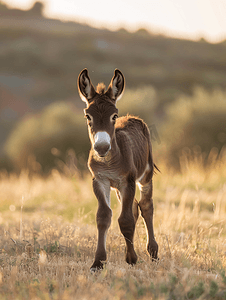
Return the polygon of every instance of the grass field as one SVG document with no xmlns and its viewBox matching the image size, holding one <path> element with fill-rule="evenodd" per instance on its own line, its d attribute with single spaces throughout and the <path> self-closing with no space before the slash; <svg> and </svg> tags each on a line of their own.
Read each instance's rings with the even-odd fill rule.
<svg viewBox="0 0 226 300">
<path fill-rule="evenodd" d="M 91 176 L 82 179 L 77 176 L 71 177 L 62 176 L 55 170 L 49 178 L 44 179 L 37 176 L 30 179 L 25 171 L 18 177 L 1 173 L 0 185 L 0 299 L 101 299 L 226 299 L 226 173 L 225 154 L 216 160 L 216 150 L 210 153 L 208 168 L 204 168 L 201 156 L 188 159 L 187 157 L 182 158 L 182 174 L 175 174 L 164 166 L 160 166 L 162 172 L 154 175 L 154 202 L 155 208 L 154 223 L 156 239 L 159 245 L 159 259 L 156 263 L 151 261 L 145 248 L 146 240 L 145 227 L 140 216 L 135 234 L 135 246 L 138 256 L 138 263 L 133 268 L 125 263 L 125 243 L 118 226 L 117 219 L 120 213 L 120 205 L 112 192 L 113 221 L 107 239 L 108 260 L 103 271 L 92 274 L 89 269 L 93 261 L 96 245 L 96 232 L 95 217 L 97 202 L 91 190 Z"/>
</svg>

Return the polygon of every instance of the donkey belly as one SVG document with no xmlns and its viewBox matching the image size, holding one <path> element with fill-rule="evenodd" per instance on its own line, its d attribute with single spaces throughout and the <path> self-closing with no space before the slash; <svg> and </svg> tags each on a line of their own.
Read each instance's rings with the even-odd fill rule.
<svg viewBox="0 0 226 300">
<path fill-rule="evenodd" d="M 133 172 L 136 180 L 137 180 L 148 170 L 149 166 L 148 162 L 150 151 L 149 139 L 147 135 L 149 134 L 148 130 L 145 125 L 143 121 L 137 118 L 129 117 L 125 120 L 124 127 L 118 128 L 117 137 L 119 142 L 118 144 L 123 158 L 121 161 L 122 165 L 124 165 L 124 170 L 129 173 Z"/>
<path fill-rule="evenodd" d="M 148 163 L 147 163 L 146 167 L 144 171 L 140 177 L 138 177 L 136 181 L 139 182 L 141 182 L 150 170 L 150 167 Z"/>
</svg>

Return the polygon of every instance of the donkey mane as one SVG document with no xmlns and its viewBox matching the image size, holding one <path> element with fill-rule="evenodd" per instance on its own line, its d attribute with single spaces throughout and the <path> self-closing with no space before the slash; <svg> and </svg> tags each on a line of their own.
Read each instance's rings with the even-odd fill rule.
<svg viewBox="0 0 226 300">
<path fill-rule="evenodd" d="M 99 82 L 96 88 L 96 92 L 100 94 L 104 94 L 105 90 L 105 86 L 106 87 L 104 83 L 101 82 L 100 84 Z"/>
<path fill-rule="evenodd" d="M 117 119 L 116 128 L 117 131 L 117 127 L 125 128 L 129 128 L 130 127 L 134 128 L 134 125 L 139 123 L 144 130 L 146 130 L 146 126 L 142 120 L 138 117 L 133 115 L 127 114 L 126 116 L 120 117 L 121 118 Z"/>
</svg>

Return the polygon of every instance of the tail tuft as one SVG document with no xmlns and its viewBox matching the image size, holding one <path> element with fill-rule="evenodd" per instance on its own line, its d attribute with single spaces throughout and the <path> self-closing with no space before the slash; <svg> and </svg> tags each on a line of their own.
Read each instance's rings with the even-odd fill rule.
<svg viewBox="0 0 226 300">
<path fill-rule="evenodd" d="M 156 171 L 156 170 L 161 173 L 160 169 L 154 164 L 154 174 L 158 173 Z"/>
</svg>

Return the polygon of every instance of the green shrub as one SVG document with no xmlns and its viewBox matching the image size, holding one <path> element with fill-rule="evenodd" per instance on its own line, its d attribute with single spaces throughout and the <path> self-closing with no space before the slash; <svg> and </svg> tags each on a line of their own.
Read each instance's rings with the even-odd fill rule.
<svg viewBox="0 0 226 300">
<path fill-rule="evenodd" d="M 198 281 L 198 284 L 191 288 L 191 289 L 187 294 L 187 298 L 190 299 L 198 299 L 205 291 L 204 284 L 201 280 L 199 283 Z"/>
<path fill-rule="evenodd" d="M 83 157 L 87 156 L 89 148 L 89 143 L 86 125 L 83 116 L 83 112 L 77 112 L 74 108 L 67 104 L 60 102 L 49 105 L 49 106 L 44 109 L 42 113 L 38 115 L 31 115 L 22 120 L 14 130 L 8 139 L 5 147 L 7 155 L 14 164 L 15 168 L 19 169 L 26 168 L 37 170 L 45 173 L 54 167 L 59 166 L 59 162 L 65 162 L 68 149 L 74 149 L 77 159 L 75 157 L 75 163 L 79 169 L 85 169 Z"/>
<path fill-rule="evenodd" d="M 167 119 L 162 126 L 160 134 L 161 139 L 164 143 L 165 153 L 170 164 L 179 167 L 179 157 L 182 155 L 184 148 L 195 149 L 199 146 L 202 152 L 208 154 L 213 147 L 216 147 L 220 151 L 226 143 L 226 92 L 217 89 L 211 92 L 207 92 L 204 88 L 195 88 L 193 96 L 180 96 L 174 103 L 170 104 L 166 110 Z"/>
<path fill-rule="evenodd" d="M 158 96 L 154 88 L 149 86 L 133 90 L 126 90 L 122 99 L 117 104 L 120 116 L 129 113 L 143 118 L 148 125 L 151 131 L 155 124 L 155 132 L 153 137 L 159 136 L 161 142 L 160 146 L 153 142 L 155 158 L 161 156 L 158 161 L 164 161 L 165 157 L 168 163 L 178 169 L 180 166 L 179 161 L 184 149 L 199 149 L 207 155 L 214 146 L 220 151 L 226 143 L 226 92 L 217 89 L 211 92 L 209 92 L 202 88 L 196 88 L 192 96 L 181 96 L 172 103 L 164 107 L 160 120 L 158 115 L 159 107 Z M 5 147 L 7 155 L 18 169 L 27 168 L 39 169 L 46 173 L 52 168 L 58 166 L 64 167 L 63 163 L 67 162 L 67 151 L 72 148 L 77 156 L 74 159 L 75 165 L 80 169 L 86 168 L 86 161 L 90 145 L 87 131 L 87 127 L 84 120 L 82 109 L 78 111 L 68 104 L 58 102 L 48 106 L 38 115 L 32 115 L 22 120 L 9 137 Z"/>
</svg>

